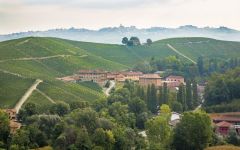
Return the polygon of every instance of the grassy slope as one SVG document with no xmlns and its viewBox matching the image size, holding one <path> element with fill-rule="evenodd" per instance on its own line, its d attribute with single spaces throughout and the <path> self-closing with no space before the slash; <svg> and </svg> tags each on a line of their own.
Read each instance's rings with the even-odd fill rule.
<svg viewBox="0 0 240 150">
<path fill-rule="evenodd" d="M 166 57 L 170 55 L 176 55 L 176 53 L 171 50 L 166 44 L 170 44 L 182 53 L 196 61 L 199 56 L 212 57 L 219 57 L 223 58 L 236 57 L 240 57 L 240 42 L 236 42 L 222 41 L 206 38 L 173 38 L 171 39 L 167 39 L 154 42 L 151 46 L 138 46 L 130 48 L 125 46 L 117 45 L 103 44 L 83 42 L 67 41 L 67 42 L 94 54 L 102 57 L 125 65 L 132 66 L 136 63 L 145 59 L 149 58 L 153 56 L 157 58 L 161 58 Z M 59 39 L 57 40 L 64 41 Z"/>
<path fill-rule="evenodd" d="M 174 39 L 169 39 L 156 42 L 159 43 L 168 43 L 170 44 L 182 53 L 195 60 L 200 56 L 213 57 L 219 57 L 224 59 L 232 57 L 240 57 L 240 42 L 236 42 L 224 41 L 217 40 L 206 38 L 180 38 L 182 39 L 176 38 L 172 38 Z"/>
<path fill-rule="evenodd" d="M 81 42 L 52 38 L 37 38 L 29 37 L 20 39 L 0 42 L 0 69 L 6 70 L 11 72 L 20 74 L 30 79 L 21 83 L 16 82 L 22 92 L 22 93 L 17 96 L 2 92 L 0 95 L 0 101 L 4 101 L 0 106 L 11 106 L 17 101 L 19 97 L 29 86 L 29 81 L 38 78 L 43 79 L 45 83 L 41 83 L 38 88 L 50 97 L 55 100 L 71 101 L 76 100 L 85 100 L 90 101 L 103 96 L 98 90 L 83 84 L 66 84 L 56 81 L 55 78 L 73 74 L 80 69 L 93 69 L 100 68 L 108 70 L 121 70 L 129 68 L 137 63 L 150 58 L 153 56 L 156 58 L 161 58 L 177 54 L 166 45 L 170 44 L 182 53 L 195 60 L 201 55 L 208 57 L 217 56 L 223 58 L 236 57 L 240 57 L 240 43 L 236 42 L 229 42 L 203 38 L 177 38 L 162 40 L 155 42 L 150 46 L 144 46 L 128 47 L 120 45 L 104 44 Z M 16 81 L 12 79 L 6 79 L 5 75 L 1 75 L 1 92 L 10 89 L 13 89 L 9 91 L 15 91 L 14 82 Z M 28 60 L 22 61 L 10 60 L 12 59 L 28 57 L 40 57 L 53 56 L 55 55 L 67 55 L 70 57 L 62 57 L 40 60 Z M 43 99 L 39 94 L 35 93 L 29 98 L 36 101 Z M 1 60 L 8 60 L 10 61 L 1 62 Z"/>
<path fill-rule="evenodd" d="M 125 66 L 102 59 L 83 50 L 79 48 L 75 48 L 70 44 L 63 44 L 47 38 L 24 38 L 22 39 L 14 40 L 0 43 L 0 60 L 4 60 L 11 59 L 28 57 L 40 57 L 58 55 L 72 55 L 69 57 L 62 57 L 40 60 L 29 60 L 21 61 L 11 60 L 3 62 L 0 62 L 0 69 L 6 70 L 11 72 L 20 74 L 28 79 L 24 80 L 20 78 L 17 80 L 15 76 L 11 78 L 11 75 L 0 74 L 1 85 L 0 98 L 0 107 L 13 107 L 14 105 L 24 93 L 31 85 L 34 82 L 27 82 L 38 78 L 43 79 L 45 83 L 41 83 L 38 88 L 50 97 L 56 101 L 60 100 L 67 101 L 83 100 L 90 101 L 101 97 L 104 95 L 101 92 L 90 88 L 86 86 L 75 84 L 65 84 L 54 79 L 58 77 L 72 74 L 80 69 L 99 68 L 107 69 L 111 70 L 116 68 L 124 70 Z M 34 92 L 30 99 L 30 100 L 41 103 L 42 100 L 46 101 L 43 96 L 39 96 L 39 93 Z M 86 55 L 86 57 L 82 57 L 82 55 Z"/>
<path fill-rule="evenodd" d="M 12 75 L 7 74 L 0 72 L 0 104 L 1 108 L 7 108 L 12 107 L 16 104 L 17 100 L 19 100 L 30 86 L 34 83 L 34 80 L 28 79 L 23 79 L 19 77 Z"/>
</svg>

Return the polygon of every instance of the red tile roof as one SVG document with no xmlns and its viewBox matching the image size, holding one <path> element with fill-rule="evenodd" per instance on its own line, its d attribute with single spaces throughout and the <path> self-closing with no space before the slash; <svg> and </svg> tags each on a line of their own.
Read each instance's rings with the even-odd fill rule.
<svg viewBox="0 0 240 150">
<path fill-rule="evenodd" d="M 185 79 L 181 76 L 175 76 L 171 75 L 166 78 L 179 79 Z"/>
<path fill-rule="evenodd" d="M 231 123 L 224 121 L 217 123 L 216 126 L 221 127 L 231 127 L 233 125 Z"/>
<path fill-rule="evenodd" d="M 139 78 L 152 79 L 161 79 L 161 77 L 157 74 L 145 74 Z"/>
</svg>

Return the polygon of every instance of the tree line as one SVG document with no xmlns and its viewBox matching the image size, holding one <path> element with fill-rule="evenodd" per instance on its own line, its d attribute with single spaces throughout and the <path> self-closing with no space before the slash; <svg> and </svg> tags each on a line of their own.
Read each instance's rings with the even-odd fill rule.
<svg viewBox="0 0 240 150">
<path fill-rule="evenodd" d="M 122 40 L 122 44 L 129 46 L 137 46 L 141 45 L 140 39 L 137 37 L 133 36 L 132 38 L 131 36 L 129 40 L 127 37 L 123 37 Z M 151 39 L 147 39 L 146 42 L 147 45 L 149 46 L 153 43 Z"/>
</svg>

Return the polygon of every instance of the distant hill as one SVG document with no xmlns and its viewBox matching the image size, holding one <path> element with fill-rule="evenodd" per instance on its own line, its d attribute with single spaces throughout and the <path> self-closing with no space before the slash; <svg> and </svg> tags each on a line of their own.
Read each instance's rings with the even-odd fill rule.
<svg viewBox="0 0 240 150">
<path fill-rule="evenodd" d="M 185 26 L 181 26 L 177 28 L 170 28 L 156 27 L 141 29 L 136 28 L 135 26 L 127 27 L 122 26 L 116 27 L 108 27 L 97 30 L 81 29 L 74 28 L 64 29 L 53 29 L 45 31 L 33 31 L 16 33 L 5 35 L 0 35 L 0 41 L 2 41 L 19 38 L 32 36 L 41 37 L 53 37 L 73 40 L 80 41 L 84 41 L 101 43 L 105 43 L 120 44 L 122 37 L 138 36 L 144 43 L 148 37 L 155 41 L 168 38 L 183 37 L 205 37 L 217 39 L 221 40 L 234 41 L 240 41 L 240 32 L 236 30 L 225 27 L 213 28 L 209 27 L 199 28 L 195 26 L 189 25 Z"/>
<path fill-rule="evenodd" d="M 43 80 L 43 83 L 39 84 L 38 88 L 41 92 L 35 91 L 29 99 L 42 105 L 50 102 L 45 95 L 56 101 L 66 101 L 66 102 L 83 100 L 91 102 L 104 96 L 102 92 L 98 88 L 93 85 L 89 86 L 84 84 L 64 83 L 60 81 L 56 80 L 56 78 L 74 74 L 81 69 L 95 69 L 99 68 L 107 70 L 123 70 L 131 68 L 136 64 L 144 61 L 154 56 L 156 58 L 163 58 L 172 55 L 178 55 L 181 59 L 191 63 L 191 62 L 188 58 L 196 61 L 199 56 L 212 57 L 218 57 L 223 59 L 227 59 L 230 57 L 240 57 L 240 42 L 235 42 L 223 41 L 206 38 L 176 38 L 160 40 L 155 42 L 150 46 L 145 45 L 130 47 L 114 44 L 105 44 L 85 42 L 74 41 L 56 38 L 38 37 L 28 37 L 19 39 L 0 42 L 0 106 L 5 108 L 14 106 L 24 93 L 33 83 L 37 79 Z M 178 52 L 174 51 L 171 47 L 174 47 Z"/>
</svg>

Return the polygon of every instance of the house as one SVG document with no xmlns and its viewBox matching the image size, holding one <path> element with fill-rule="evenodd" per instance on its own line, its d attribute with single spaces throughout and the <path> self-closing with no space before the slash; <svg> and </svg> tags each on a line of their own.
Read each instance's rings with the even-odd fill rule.
<svg viewBox="0 0 240 150">
<path fill-rule="evenodd" d="M 216 126 L 217 128 L 216 132 L 222 135 L 226 135 L 228 132 L 230 128 L 234 128 L 239 135 L 240 135 L 240 112 L 230 112 L 226 113 L 215 113 L 209 114 L 210 117 L 212 121 Z"/>
<path fill-rule="evenodd" d="M 17 113 L 15 109 L 5 109 L 4 112 L 8 114 L 10 122 L 9 124 L 10 130 L 10 131 L 12 134 L 16 133 L 17 130 L 21 128 L 21 124 L 18 122 L 17 121 Z"/>
<path fill-rule="evenodd" d="M 17 117 L 17 113 L 15 109 L 4 109 L 4 112 L 8 114 L 10 120 L 16 120 L 17 119 L 16 115 Z"/>
<path fill-rule="evenodd" d="M 180 122 L 181 114 L 174 112 L 172 112 L 171 115 L 170 122 L 169 120 L 169 125 L 173 127 L 177 127 L 175 126 Z"/>
<path fill-rule="evenodd" d="M 228 134 L 230 130 L 230 128 L 233 128 L 234 127 L 233 124 L 230 123 L 225 121 L 223 121 L 216 124 L 217 129 L 216 127 L 216 132 L 220 134 L 225 136 L 228 135 Z"/>
<path fill-rule="evenodd" d="M 99 70 L 80 70 L 77 74 L 77 75 L 79 79 L 79 81 L 91 81 L 97 83 L 102 86 L 104 85 L 107 80 L 107 73 L 108 73 L 107 71 Z"/>
<path fill-rule="evenodd" d="M 162 82 L 161 77 L 157 74 L 144 74 L 143 76 L 139 77 L 139 84 L 142 86 L 146 86 L 154 84 L 154 85 L 158 87 L 161 86 L 162 86 Z"/>
<path fill-rule="evenodd" d="M 62 81 L 66 83 L 66 82 L 77 83 L 75 82 L 79 80 L 79 77 L 75 75 L 73 76 L 68 76 L 60 78 L 57 78 L 57 79 Z"/>
<path fill-rule="evenodd" d="M 143 73 L 141 72 L 125 71 L 121 72 L 109 72 L 107 75 L 107 79 L 110 80 L 114 80 L 118 82 L 124 82 L 126 80 L 139 81 L 139 77 L 143 75 Z"/>
<path fill-rule="evenodd" d="M 132 71 L 128 72 L 121 72 L 121 74 L 125 76 L 125 80 L 139 81 L 139 78 L 144 74 L 141 72 L 135 72 Z"/>
<path fill-rule="evenodd" d="M 175 76 L 171 75 L 167 77 L 166 78 L 164 82 L 168 84 L 166 85 L 170 88 L 174 88 L 177 87 L 181 84 L 185 84 L 184 79 L 182 76 Z"/>
</svg>

